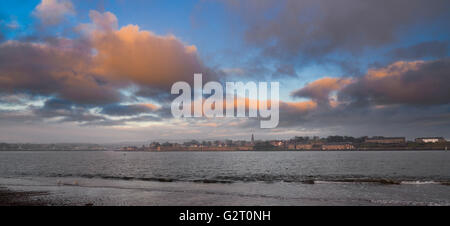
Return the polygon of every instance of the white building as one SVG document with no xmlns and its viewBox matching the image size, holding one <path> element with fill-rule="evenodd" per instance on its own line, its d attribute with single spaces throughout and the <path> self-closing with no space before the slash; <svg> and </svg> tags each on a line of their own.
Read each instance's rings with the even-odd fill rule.
<svg viewBox="0 0 450 226">
<path fill-rule="evenodd" d="M 423 137 L 421 138 L 416 138 L 415 141 L 417 143 L 435 143 L 446 142 L 446 140 L 444 138 L 440 137 Z"/>
</svg>

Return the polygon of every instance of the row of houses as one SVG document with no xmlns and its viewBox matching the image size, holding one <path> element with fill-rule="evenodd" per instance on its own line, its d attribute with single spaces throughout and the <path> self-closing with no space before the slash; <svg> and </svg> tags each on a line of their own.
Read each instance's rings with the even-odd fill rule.
<svg viewBox="0 0 450 226">
<path fill-rule="evenodd" d="M 349 143 L 338 143 L 334 144 L 289 144 L 287 147 L 288 150 L 352 150 L 356 149 L 354 145 Z"/>
<path fill-rule="evenodd" d="M 217 141 L 213 142 L 202 142 L 194 141 L 181 144 L 167 142 L 162 144 L 157 143 L 153 143 L 148 146 L 136 147 L 125 147 L 121 150 L 128 151 L 242 151 L 265 150 L 350 150 L 354 150 L 403 149 L 421 149 L 425 148 L 432 149 L 430 145 L 435 146 L 441 146 L 445 147 L 447 141 L 441 137 L 426 137 L 416 138 L 413 146 L 409 145 L 412 143 L 406 141 L 405 137 L 375 137 L 360 139 L 353 142 L 348 141 L 344 142 L 340 142 L 335 140 L 318 139 L 306 140 L 283 140 L 261 141 L 255 141 L 253 135 L 251 141 L 231 141 L 221 142 Z"/>
<path fill-rule="evenodd" d="M 371 137 L 373 138 L 368 138 L 364 141 L 367 143 L 386 144 L 399 144 L 406 143 L 406 141 L 405 137 Z M 442 137 L 419 137 L 421 138 L 416 138 L 414 141 L 417 143 L 444 143 L 448 141 Z"/>
<path fill-rule="evenodd" d="M 417 143 L 444 143 L 448 141 L 442 137 L 423 137 L 421 138 L 416 138 L 415 141 Z"/>
<path fill-rule="evenodd" d="M 332 143 L 328 143 L 324 141 L 317 140 L 305 143 L 298 143 L 294 141 L 273 141 L 269 143 L 275 147 L 282 148 L 290 150 L 353 150 L 361 148 L 364 149 L 367 147 L 399 147 L 406 146 L 407 142 L 405 137 L 373 137 L 367 138 L 361 143 L 345 142 Z M 416 144 L 433 144 L 446 143 L 447 141 L 442 137 L 423 137 L 414 139 Z"/>
</svg>

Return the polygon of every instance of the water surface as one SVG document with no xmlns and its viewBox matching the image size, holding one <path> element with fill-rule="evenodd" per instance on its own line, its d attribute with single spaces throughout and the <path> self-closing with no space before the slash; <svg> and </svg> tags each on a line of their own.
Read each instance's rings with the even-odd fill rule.
<svg viewBox="0 0 450 226">
<path fill-rule="evenodd" d="M 99 205 L 450 205 L 450 153 L 442 151 L 397 151 L 347 152 L 112 152 L 86 152 L 72 151 L 66 152 L 49 151 L 45 152 L 0 152 L 0 185 L 21 190 L 42 190 L 51 191 L 49 197 L 68 204 L 83 204 L 83 202 L 94 202 Z"/>
</svg>

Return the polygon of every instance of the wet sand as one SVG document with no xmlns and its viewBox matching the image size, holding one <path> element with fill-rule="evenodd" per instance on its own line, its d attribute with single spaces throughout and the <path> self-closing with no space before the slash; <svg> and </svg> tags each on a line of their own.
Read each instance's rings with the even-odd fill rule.
<svg viewBox="0 0 450 226">
<path fill-rule="evenodd" d="M 14 191 L 1 187 L 0 188 L 0 206 L 49 206 L 58 205 L 58 204 L 50 202 L 41 197 L 49 194 L 46 192 L 32 192 Z"/>
</svg>

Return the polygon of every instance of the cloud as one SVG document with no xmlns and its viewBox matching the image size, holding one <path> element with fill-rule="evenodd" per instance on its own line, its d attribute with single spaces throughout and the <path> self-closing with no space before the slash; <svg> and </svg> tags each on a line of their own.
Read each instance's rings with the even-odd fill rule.
<svg viewBox="0 0 450 226">
<path fill-rule="evenodd" d="M 365 75 L 359 77 L 341 78 L 335 78 L 327 77 L 318 79 L 291 93 L 292 97 L 308 98 L 318 103 L 328 103 L 335 106 L 341 103 L 363 105 L 367 106 L 380 105 L 406 104 L 407 105 L 441 105 L 450 103 L 450 75 L 450 59 L 444 59 L 425 61 L 398 61 L 383 67 L 369 69 Z"/>
<path fill-rule="evenodd" d="M 147 113 L 156 113 L 160 108 L 152 104 L 110 105 L 105 106 L 99 111 L 91 108 L 73 104 L 71 101 L 55 98 L 51 98 L 45 101 L 43 107 L 31 107 L 27 108 L 28 114 L 25 116 L 19 112 L 11 111 L 0 113 L 0 119 L 2 118 L 9 120 L 18 120 L 23 119 L 35 121 L 40 121 L 46 119 L 50 119 L 49 122 L 58 123 L 76 123 L 80 126 L 88 126 L 92 127 L 101 126 L 116 126 L 125 125 L 130 122 L 161 121 L 161 117 L 157 115 L 140 115 Z M 112 118 L 109 116 L 128 116 L 117 119 Z"/>
<path fill-rule="evenodd" d="M 291 96 L 296 97 L 301 97 L 310 98 L 318 102 L 323 103 L 323 102 L 328 103 L 330 96 L 331 92 L 340 90 L 350 83 L 352 83 L 352 79 L 344 78 L 337 78 L 325 77 L 307 84 L 306 86 L 300 89 L 296 90 L 291 93 Z"/>
<path fill-rule="evenodd" d="M 435 58 L 443 58 L 447 56 L 449 49 L 449 45 L 447 42 L 437 41 L 432 41 L 428 42 L 424 42 L 405 48 L 397 48 L 389 52 L 388 55 L 393 57 L 397 59 L 412 60 L 420 59 L 428 57 Z"/>
<path fill-rule="evenodd" d="M 341 134 L 347 134 L 359 136 L 366 135 L 407 136 L 449 136 L 450 134 L 447 128 L 450 124 L 450 91 L 450 59 L 445 59 L 424 61 L 400 61 L 381 67 L 369 69 L 364 75 L 350 78 L 322 78 L 312 82 L 293 92 L 293 96 L 311 99 L 306 101 L 296 102 L 280 102 L 280 127 L 287 129 L 290 128 L 323 130 L 322 134 L 326 135 Z"/>
<path fill-rule="evenodd" d="M 92 21 L 92 25 L 94 25 L 95 30 L 106 31 L 110 31 L 117 30 L 118 28 L 118 20 L 116 16 L 113 13 L 109 12 L 100 13 L 100 12 L 93 10 L 92 9 L 89 13 L 89 17 L 90 17 Z"/>
<path fill-rule="evenodd" d="M 275 72 L 273 72 L 272 76 L 276 78 L 277 77 L 281 77 L 285 76 L 290 77 L 297 77 L 298 75 L 293 65 L 291 64 L 281 64 L 277 66 Z"/>
<path fill-rule="evenodd" d="M 121 126 L 125 126 L 129 123 L 151 122 L 158 122 L 162 120 L 160 117 L 153 116 L 149 115 L 143 115 L 141 116 L 135 116 L 130 118 L 115 120 L 109 119 L 90 121 L 88 121 L 82 124 L 81 125 L 81 126 L 94 127 L 100 127 Z"/>
<path fill-rule="evenodd" d="M 281 113 L 280 119 L 285 122 L 286 121 L 290 121 L 294 119 L 298 120 L 299 119 L 304 119 L 306 115 L 317 110 L 318 106 L 318 105 L 315 101 L 307 100 L 309 101 L 292 102 L 288 102 L 280 101 L 280 115 Z M 286 125 L 282 123 L 282 125 L 286 126 Z"/>
<path fill-rule="evenodd" d="M 84 30 L 87 34 L 92 46 L 96 51 L 93 71 L 97 74 L 101 75 L 110 80 L 127 82 L 131 82 L 137 85 L 142 89 L 137 94 L 154 96 L 153 94 L 170 90 L 171 85 L 178 81 L 183 81 L 192 82 L 194 73 L 204 73 L 205 77 L 211 80 L 216 78 L 217 74 L 212 70 L 206 67 L 199 58 L 197 52 L 197 47 L 193 45 L 187 45 L 173 35 L 160 36 L 155 34 L 150 31 L 142 30 L 136 25 L 127 25 L 117 30 L 117 20 L 115 16 L 108 12 L 102 14 L 91 10 L 90 15 L 92 22 L 91 24 L 85 24 L 79 28 Z"/>
<path fill-rule="evenodd" d="M 206 71 L 197 57 L 195 46 L 186 46 L 173 36 L 168 36 L 164 37 L 155 35 L 147 31 L 141 31 L 138 26 L 129 25 L 111 33 L 93 33 L 93 44 L 98 53 L 95 58 L 96 66 L 95 71 L 100 74 L 117 79 L 131 80 L 137 84 L 151 87 L 167 89 L 176 81 L 192 80 L 194 73 Z"/>
<path fill-rule="evenodd" d="M 53 118 L 57 119 L 57 122 L 74 122 L 83 123 L 97 121 L 103 121 L 107 119 L 103 116 L 94 114 L 89 111 L 89 108 L 75 105 L 69 101 L 61 99 L 55 98 L 51 98 L 46 101 L 42 107 L 38 108 L 31 108 L 34 115 L 42 119 Z"/>
<path fill-rule="evenodd" d="M 371 0 L 367 1 L 351 0 L 332 1 L 324 0 L 294 0 L 268 1 L 252 0 L 248 1 L 224 1 L 231 11 L 236 13 L 245 25 L 245 32 L 244 36 L 246 43 L 261 49 L 266 56 L 284 60 L 292 58 L 301 57 L 303 61 L 322 61 L 337 52 L 341 53 L 359 54 L 367 48 L 381 47 L 399 40 L 398 31 L 410 26 L 433 24 L 433 20 L 442 20 L 441 16 L 446 16 L 450 8 L 450 2 L 443 0 L 428 2 L 420 0 L 409 0 L 387 1 Z"/>
<path fill-rule="evenodd" d="M 413 61 L 409 62 L 399 61 L 382 68 L 370 69 L 367 74 L 343 89 L 338 95 L 340 100 L 361 104 L 375 104 L 379 105 L 392 104 L 427 105 L 440 105 L 450 103 L 450 59 L 440 59 L 429 61 Z"/>
<path fill-rule="evenodd" d="M 91 23 L 83 24 L 78 25 L 75 29 L 85 34 L 86 35 L 92 35 L 93 32 L 98 32 L 96 31 L 105 32 L 111 32 L 118 29 L 118 19 L 113 13 L 109 12 L 100 13 L 100 12 L 94 10 L 90 10 L 89 13 L 89 18 L 91 19 Z"/>
<path fill-rule="evenodd" d="M 82 45 L 76 41 L 61 39 L 57 45 L 11 41 L 0 44 L 0 93 L 28 93 L 33 95 L 50 96 L 55 96 L 72 101 L 79 104 L 104 104 L 119 101 L 121 98 L 121 94 L 111 86 L 102 82 L 101 80 L 90 72 L 91 56 L 84 51 Z"/>
<path fill-rule="evenodd" d="M 34 15 L 39 18 L 42 22 L 44 24 L 49 25 L 53 25 L 58 24 L 64 19 L 66 15 L 71 15 L 75 14 L 75 10 L 73 5 L 71 1 L 69 0 L 42 0 L 40 4 L 35 8 Z"/>
<path fill-rule="evenodd" d="M 173 35 L 159 35 L 135 25 L 119 26 L 119 20 L 112 12 L 89 11 L 90 23 L 80 24 L 72 29 L 79 33 L 61 39 L 60 34 L 49 37 L 51 30 L 35 39 L 0 42 L 0 124 L 12 126 L 34 123 L 37 132 L 42 125 L 53 126 L 81 125 L 86 126 L 124 126 L 120 129 L 163 120 L 154 136 L 180 134 L 192 131 L 213 136 L 239 136 L 260 126 L 257 119 L 185 121 L 172 120 L 170 108 L 170 86 L 177 81 L 192 82 L 193 74 L 200 72 L 204 74 L 204 80 L 221 80 L 223 74 L 245 79 L 271 77 L 289 77 L 288 82 L 294 82 L 304 62 L 329 62 L 329 58 L 341 54 L 353 57 L 354 62 L 344 57 L 333 61 L 342 63 L 341 67 L 357 67 L 357 55 L 369 48 L 391 49 L 395 42 L 404 41 L 397 31 L 406 31 L 413 26 L 421 26 L 448 12 L 448 1 L 370 1 L 345 0 L 341 1 L 310 0 L 250 1 L 227 1 L 240 14 L 245 32 L 245 43 L 262 51 L 248 51 L 253 56 L 243 55 L 235 60 L 240 64 L 230 64 L 228 69 L 219 70 L 207 67 L 199 57 L 197 46 L 185 43 L 182 39 Z M 423 131 L 438 135 L 450 135 L 446 125 L 450 125 L 449 60 L 444 58 L 448 53 L 448 42 L 432 41 L 393 50 L 388 53 L 396 62 L 374 68 L 362 73 L 357 70 L 348 77 L 325 77 L 309 83 L 291 93 L 293 98 L 303 98 L 299 101 L 280 101 L 280 131 L 314 131 L 318 129 L 330 133 L 340 131 L 352 135 L 360 135 L 380 131 L 385 135 L 419 134 Z M 62 23 L 67 16 L 76 13 L 73 5 L 68 1 L 42 1 L 34 13 L 46 26 Z M 144 136 L 141 130 L 132 135 Z M 69 127 L 74 130 L 93 131 L 73 127 Z M 7 39 L 13 36 L 4 32 Z M 142 104 L 149 101 L 156 104 Z M 413 61 L 419 58 L 423 61 Z"/>
<path fill-rule="evenodd" d="M 114 116 L 124 116 L 137 115 L 147 113 L 155 112 L 158 108 L 160 108 L 152 104 L 139 104 L 123 105 L 119 105 L 115 104 L 117 105 L 110 105 L 103 107 L 102 111 L 100 112 L 103 114 Z"/>
<path fill-rule="evenodd" d="M 280 114 L 280 125 L 284 128 L 296 128 L 308 130 L 320 130 L 322 135 L 332 135 L 336 134 L 358 136 L 372 136 L 376 135 L 393 136 L 407 136 L 411 138 L 422 136 L 450 136 L 450 132 L 447 127 L 450 126 L 450 105 L 434 105 L 425 107 L 409 105 L 390 105 L 380 108 L 373 106 L 369 106 L 341 105 L 335 108 L 324 109 L 318 108 L 314 111 L 301 115 L 296 115 Z"/>
<path fill-rule="evenodd" d="M 213 79 L 216 75 L 213 70 L 205 67 L 197 55 L 197 48 L 192 45 L 187 45 L 173 35 L 161 36 L 145 30 L 141 30 L 137 25 L 128 25 L 119 29 L 117 17 L 110 12 L 100 13 L 96 11 L 90 11 L 91 23 L 78 25 L 76 29 L 82 36 L 73 39 L 54 37 L 48 38 L 40 42 L 24 41 L 9 41 L 0 43 L 0 96 L 29 95 L 47 99 L 44 106 L 32 108 L 32 113 L 43 118 L 59 118 L 61 122 L 70 121 L 93 125 L 97 124 L 110 125 L 123 124 L 126 120 L 119 122 L 113 122 L 106 116 L 130 116 L 148 113 L 154 113 L 156 118 L 162 117 L 166 118 L 168 114 L 166 105 L 171 97 L 170 90 L 173 83 L 179 81 L 192 81 L 194 73 L 204 73 L 208 79 Z M 148 104 L 142 104 L 139 96 L 153 99 L 160 102 L 161 108 Z M 91 113 L 94 108 L 100 109 L 99 115 Z M 128 120 L 144 120 L 145 117 L 134 117 Z M 49 7 L 47 2 L 41 7 Z M 127 101 L 127 106 L 121 103 Z"/>
</svg>

